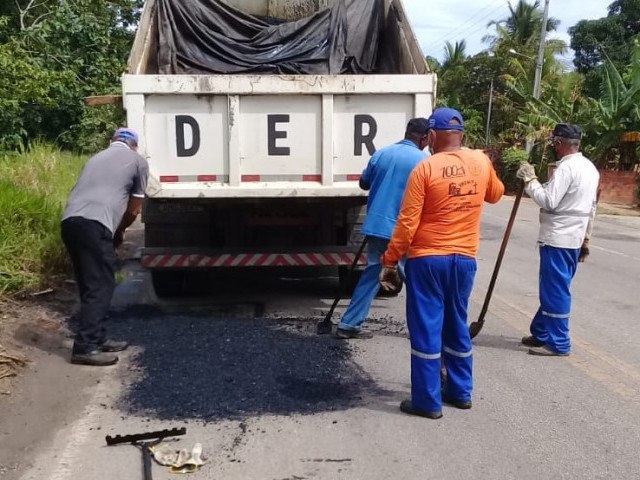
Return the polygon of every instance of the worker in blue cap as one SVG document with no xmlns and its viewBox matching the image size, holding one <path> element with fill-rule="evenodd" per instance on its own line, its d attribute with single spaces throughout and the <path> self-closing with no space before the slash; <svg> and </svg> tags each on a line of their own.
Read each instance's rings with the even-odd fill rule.
<svg viewBox="0 0 640 480">
<path fill-rule="evenodd" d="M 80 297 L 79 326 L 75 336 L 70 363 L 97 366 L 114 365 L 119 359 L 114 353 L 125 349 L 128 344 L 107 338 L 105 329 L 102 323 L 108 312 L 115 287 L 115 250 L 123 241 L 125 231 L 135 220 L 141 209 L 146 187 L 149 167 L 147 162 L 138 152 L 138 134 L 131 128 L 119 128 L 114 132 L 109 147 L 90 158 L 85 165 L 68 198 L 61 222 L 61 235 L 72 262 Z"/>
</svg>

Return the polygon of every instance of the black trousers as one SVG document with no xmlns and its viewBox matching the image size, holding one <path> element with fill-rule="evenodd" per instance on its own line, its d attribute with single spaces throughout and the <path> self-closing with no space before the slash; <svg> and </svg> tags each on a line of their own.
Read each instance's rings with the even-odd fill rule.
<svg viewBox="0 0 640 480">
<path fill-rule="evenodd" d="M 81 354 L 93 351 L 107 339 L 103 321 L 108 312 L 115 287 L 115 257 L 113 245 L 113 236 L 110 230 L 98 222 L 80 217 L 71 217 L 64 220 L 61 224 L 61 233 L 63 241 L 70 255 L 73 265 L 80 296 L 81 306 L 79 318 L 79 326 L 74 340 L 73 353 Z"/>
</svg>

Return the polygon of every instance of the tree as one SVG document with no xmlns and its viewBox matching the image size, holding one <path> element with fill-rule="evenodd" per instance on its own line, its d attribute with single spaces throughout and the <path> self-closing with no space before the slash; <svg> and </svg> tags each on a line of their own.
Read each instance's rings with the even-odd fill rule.
<svg viewBox="0 0 640 480">
<path fill-rule="evenodd" d="M 462 64 L 467 56 L 465 51 L 466 49 L 466 40 L 462 40 L 457 42 L 453 45 L 448 41 L 445 42 L 444 51 L 445 56 L 440 70 L 442 74 L 451 67 L 458 66 Z"/>
<path fill-rule="evenodd" d="M 120 91 L 120 76 L 124 69 L 133 38 L 132 26 L 137 22 L 142 0 L 86 0 L 82 2 L 69 0 L 15 0 L 15 9 L 4 4 L 0 11 L 4 16 L 0 22 L 1 54 L 6 64 L 0 83 L 0 98 L 11 98 L 11 111 L 0 110 L 0 124 L 10 127 L 0 130 L 0 144 L 15 146 L 18 138 L 24 146 L 37 136 L 57 142 L 64 146 L 78 148 L 85 140 L 76 136 L 87 115 L 82 98 L 90 95 L 112 93 Z M 99 125 L 93 111 L 89 116 L 93 125 Z M 113 109 L 102 110 L 110 115 L 118 113 Z M 10 92 L 14 96 L 5 97 L 3 92 Z M 4 75 L 5 71 L 13 72 L 10 76 Z"/>
<path fill-rule="evenodd" d="M 574 63 L 576 70 L 586 75 L 585 87 L 586 91 L 590 96 L 597 97 L 605 74 L 605 56 L 619 69 L 623 69 L 630 63 L 632 54 L 631 39 L 640 33 L 640 0 L 616 0 L 608 6 L 608 16 L 594 20 L 582 20 L 569 29 L 571 47 L 575 52 Z"/>
<path fill-rule="evenodd" d="M 619 157 L 616 167 L 622 170 L 630 170 L 638 163 L 637 148 L 640 138 L 640 41 L 637 36 L 632 43 L 632 54 L 630 64 L 624 71 L 620 71 L 611 59 L 605 58 L 603 81 L 601 87 L 601 97 L 597 103 L 597 109 L 593 118 L 589 125 L 589 133 L 595 146 L 595 154 L 607 161 L 611 161 L 613 152 L 619 152 Z"/>
<path fill-rule="evenodd" d="M 533 56 L 536 52 L 539 41 L 543 14 L 539 0 L 529 3 L 524 0 L 518 0 L 515 9 L 509 1 L 509 9 L 510 13 L 508 17 L 501 20 L 488 22 L 488 27 L 495 27 L 496 32 L 495 35 L 486 35 L 483 40 L 489 43 L 494 51 L 500 50 L 505 51 L 513 49 L 523 54 Z M 559 24 L 559 20 L 552 17 L 548 18 L 546 32 L 555 31 Z"/>
<path fill-rule="evenodd" d="M 428 55 L 425 57 L 425 61 L 431 72 L 439 72 L 441 68 L 441 65 L 437 58 Z"/>
</svg>

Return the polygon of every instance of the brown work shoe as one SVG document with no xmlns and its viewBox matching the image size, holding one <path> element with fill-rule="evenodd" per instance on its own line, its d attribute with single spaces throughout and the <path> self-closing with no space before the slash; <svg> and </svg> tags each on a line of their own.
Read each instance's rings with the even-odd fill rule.
<svg viewBox="0 0 640 480">
<path fill-rule="evenodd" d="M 369 331 L 365 331 L 361 330 L 360 331 L 350 330 L 338 328 L 335 334 L 337 338 L 344 339 L 369 339 L 373 337 L 373 333 Z"/>
<path fill-rule="evenodd" d="M 534 347 L 529 349 L 528 352 L 529 354 L 539 356 L 568 356 L 571 354 L 568 352 L 560 352 L 549 349 L 548 347 L 543 346 L 541 347 Z"/>
<path fill-rule="evenodd" d="M 522 337 L 521 342 L 523 345 L 531 347 L 541 347 L 545 345 L 545 343 L 538 340 L 534 337 L 532 335 L 528 336 Z"/>
<path fill-rule="evenodd" d="M 72 353 L 70 363 L 74 364 L 94 366 L 110 366 L 116 364 L 118 361 L 118 356 L 109 353 L 105 353 L 99 350 L 94 350 L 87 353 Z"/>
<path fill-rule="evenodd" d="M 443 416 L 442 411 L 433 412 L 429 412 L 417 409 L 413 407 L 411 399 L 406 399 L 401 402 L 400 406 L 400 410 L 405 413 L 412 415 L 414 415 L 432 419 L 438 419 Z"/>
</svg>

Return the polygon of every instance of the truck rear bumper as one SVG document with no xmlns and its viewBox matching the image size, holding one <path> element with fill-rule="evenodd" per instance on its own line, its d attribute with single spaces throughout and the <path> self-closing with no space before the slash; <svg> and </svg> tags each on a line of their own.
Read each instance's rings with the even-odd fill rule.
<svg viewBox="0 0 640 480">
<path fill-rule="evenodd" d="M 233 253 L 227 253 L 211 251 L 178 251 L 174 249 L 158 248 L 145 248 L 142 253 L 141 264 L 147 269 L 195 269 L 245 267 L 313 267 L 336 266 L 349 266 L 353 264 L 357 252 L 354 247 L 336 247 L 329 249 L 315 249 L 311 251 L 269 251 Z M 366 265 L 366 257 L 361 255 L 357 265 Z"/>
</svg>

